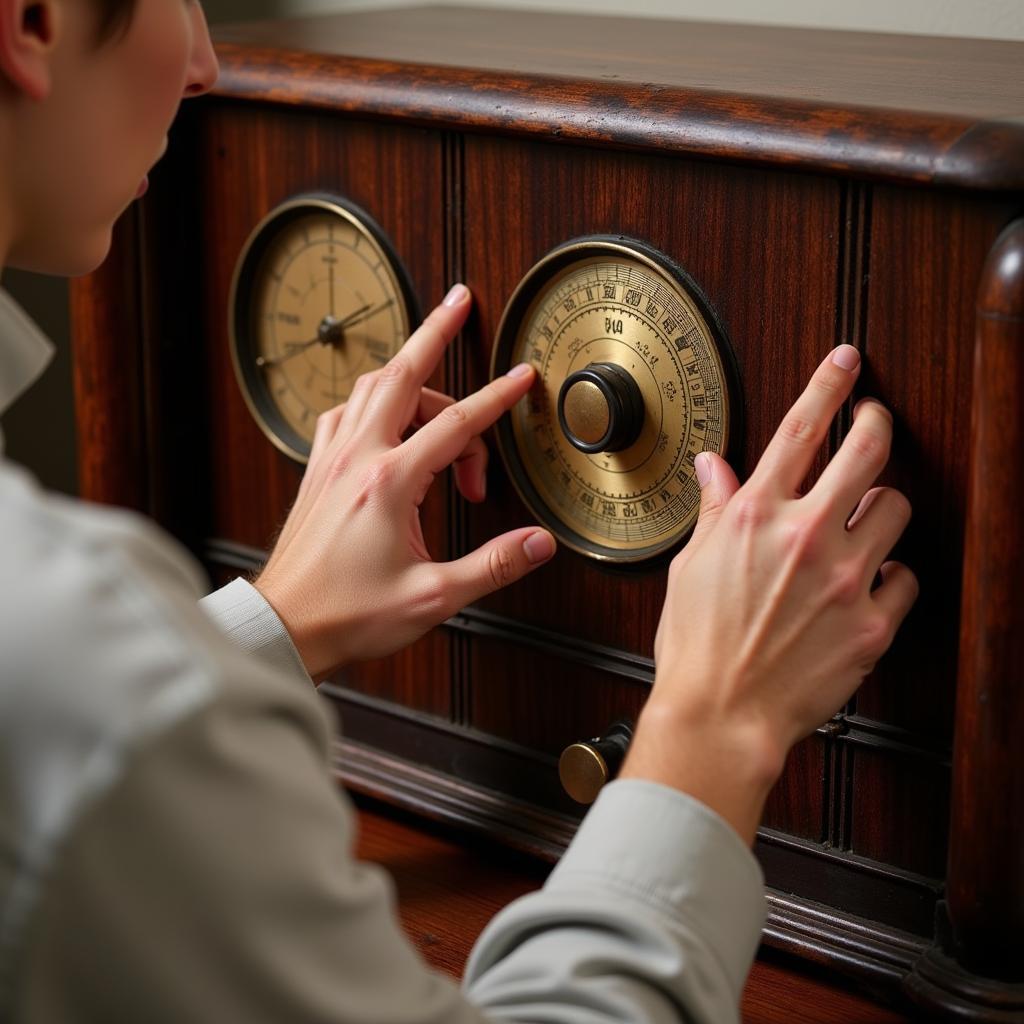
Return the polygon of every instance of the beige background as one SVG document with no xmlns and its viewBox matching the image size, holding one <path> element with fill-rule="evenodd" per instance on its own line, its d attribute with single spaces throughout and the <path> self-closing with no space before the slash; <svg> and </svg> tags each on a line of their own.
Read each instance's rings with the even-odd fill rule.
<svg viewBox="0 0 1024 1024">
<path fill-rule="evenodd" d="M 525 16 L 531 9 L 556 10 L 586 10 L 601 13 L 756 23 L 1013 39 L 1024 39 L 1024 0 L 860 0 L 856 3 L 836 0 L 716 0 L 629 0 L 560 0 L 545 3 L 541 0 L 453 0 L 457 6 L 497 6 L 522 9 Z M 212 0 L 205 2 L 209 15 L 228 19 L 277 16 L 281 13 L 312 14 L 335 10 L 403 6 L 391 0 Z M 404 6 L 421 5 L 432 0 L 410 0 Z"/>
<path fill-rule="evenodd" d="M 536 0 L 476 0 L 461 6 L 500 6 L 522 10 L 524 19 L 533 10 L 583 10 L 620 15 L 626 10 L 635 15 L 861 30 L 920 33 L 1024 40 L 1024 0 L 861 0 L 855 5 L 846 0 L 781 0 L 771 4 L 758 0 L 631 0 L 559 0 L 547 3 Z M 59 355 L 38 385 L 5 416 L 3 425 L 9 457 L 32 466 L 46 485 L 71 492 L 76 489 L 68 341 L 66 290 L 62 284 L 21 273 L 5 272 L 3 282 L 58 343 Z M 351 10 L 402 5 L 378 0 L 206 0 L 205 6 L 211 21 L 317 14 L 337 10 Z M 411 0 L 407 5 L 422 5 L 423 0 Z"/>
</svg>

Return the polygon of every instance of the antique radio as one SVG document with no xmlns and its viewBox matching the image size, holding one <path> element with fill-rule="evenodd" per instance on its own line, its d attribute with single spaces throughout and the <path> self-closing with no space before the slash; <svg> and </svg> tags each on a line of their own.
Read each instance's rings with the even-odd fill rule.
<svg viewBox="0 0 1024 1024">
<path fill-rule="evenodd" d="M 1024 344 L 1024 201 L 1024 47 L 1017 44 L 422 7 L 220 29 L 221 79 L 214 96 L 186 105 L 148 198 L 122 225 L 110 263 L 74 289 L 81 477 L 86 496 L 145 509 L 194 548 L 217 582 L 258 566 L 295 493 L 317 409 L 342 399 L 359 373 L 383 363 L 452 280 L 468 283 L 476 310 L 432 384 L 462 395 L 522 357 L 539 366 L 542 384 L 498 429 L 487 500 L 471 507 L 439 480 L 423 514 L 434 557 L 454 557 L 504 529 L 540 518 L 564 541 L 556 560 L 521 584 L 467 609 L 410 649 L 383 662 L 349 666 L 322 689 L 342 715 L 337 771 L 348 786 L 553 858 L 569 839 L 582 810 L 559 783 L 559 756 L 575 794 L 602 778 L 647 696 L 667 559 L 684 542 L 697 503 L 691 456 L 704 447 L 723 451 L 743 478 L 823 353 L 846 340 L 866 358 L 857 393 L 879 396 L 895 414 L 895 446 L 886 478 L 911 497 L 915 517 L 897 554 L 918 572 L 923 594 L 895 644 L 850 705 L 796 749 L 770 801 L 757 846 L 771 892 L 766 941 L 954 1017 L 999 1021 L 1024 1015 L 1024 769 L 1012 746 L 1024 729 L 1024 551 L 1021 540 Z M 843 413 L 817 469 L 850 425 Z"/>
</svg>

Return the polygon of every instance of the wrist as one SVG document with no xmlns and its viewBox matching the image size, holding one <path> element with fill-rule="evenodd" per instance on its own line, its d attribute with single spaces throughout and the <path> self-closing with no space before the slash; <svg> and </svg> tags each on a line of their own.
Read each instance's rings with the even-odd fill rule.
<svg viewBox="0 0 1024 1024">
<path fill-rule="evenodd" d="M 319 618 L 299 603 L 289 599 L 288 591 L 277 588 L 265 573 L 252 581 L 252 585 L 272 608 L 288 633 L 297 652 L 314 684 L 319 685 L 338 665 L 337 659 L 330 650 L 334 632 L 325 628 Z"/>
<path fill-rule="evenodd" d="M 718 718 L 712 713 L 698 713 L 653 699 L 643 710 L 620 777 L 645 779 L 675 788 L 699 800 L 730 824 L 748 845 L 752 844 L 762 817 L 765 800 L 781 774 L 786 754 L 767 725 L 752 718 L 744 720 Z"/>
</svg>

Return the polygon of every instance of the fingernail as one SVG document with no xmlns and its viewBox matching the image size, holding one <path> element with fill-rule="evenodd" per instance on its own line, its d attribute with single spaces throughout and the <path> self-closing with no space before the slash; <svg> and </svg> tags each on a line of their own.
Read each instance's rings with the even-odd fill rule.
<svg viewBox="0 0 1024 1024">
<path fill-rule="evenodd" d="M 521 377 L 525 376 L 531 372 L 532 368 L 530 364 L 525 362 L 516 365 L 509 370 L 506 375 L 510 377 Z"/>
<path fill-rule="evenodd" d="M 442 304 L 447 307 L 452 307 L 457 305 L 464 301 L 469 295 L 469 289 L 463 284 L 457 282 L 450 290 L 444 299 Z"/>
<path fill-rule="evenodd" d="M 878 400 L 870 397 L 866 397 L 859 400 L 855 406 L 853 412 L 854 419 L 856 419 L 862 409 L 869 405 L 873 405 L 887 416 L 891 422 L 893 417 L 890 410 Z"/>
<path fill-rule="evenodd" d="M 529 536 L 523 544 L 523 548 L 528 560 L 532 564 L 538 564 L 547 560 L 554 554 L 555 546 L 553 539 L 547 532 L 539 531 Z"/>
<path fill-rule="evenodd" d="M 712 466 L 710 458 L 703 452 L 697 455 L 694 460 L 694 466 L 699 486 L 702 488 L 712 479 Z"/>
<path fill-rule="evenodd" d="M 859 352 L 854 346 L 846 344 L 840 346 L 833 352 L 832 361 L 844 370 L 851 371 L 856 368 L 860 360 Z"/>
</svg>

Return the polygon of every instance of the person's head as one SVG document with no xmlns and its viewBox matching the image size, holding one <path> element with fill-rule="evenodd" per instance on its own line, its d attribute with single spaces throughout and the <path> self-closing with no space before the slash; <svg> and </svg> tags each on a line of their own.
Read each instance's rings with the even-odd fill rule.
<svg viewBox="0 0 1024 1024">
<path fill-rule="evenodd" d="M 198 0 L 0 0 L 0 262 L 43 272 L 74 275 L 94 270 L 108 253 L 112 224 L 139 192 L 148 171 L 164 152 L 167 131 L 182 98 L 209 90 L 218 70 Z"/>
</svg>

